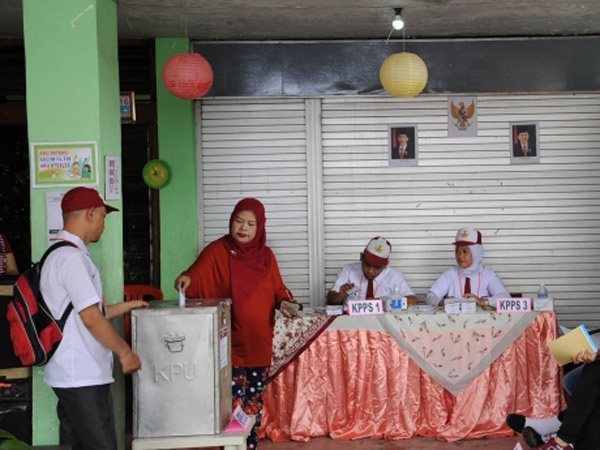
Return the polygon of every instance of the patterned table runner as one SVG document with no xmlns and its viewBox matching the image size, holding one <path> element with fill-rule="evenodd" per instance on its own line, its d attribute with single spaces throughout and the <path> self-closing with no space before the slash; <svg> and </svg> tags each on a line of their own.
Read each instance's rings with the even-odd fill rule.
<svg viewBox="0 0 600 450">
<path fill-rule="evenodd" d="M 421 368 L 450 392 L 456 396 L 476 377 L 481 373 L 514 342 L 535 319 L 539 313 L 499 314 L 495 312 L 481 311 L 470 314 L 447 314 L 441 310 L 427 313 L 409 312 L 395 315 L 387 314 L 378 317 L 386 329 L 396 340 L 401 347 Z"/>
<path fill-rule="evenodd" d="M 278 375 L 288 364 L 302 353 L 329 325 L 336 318 L 317 313 L 305 313 L 302 318 L 290 319 L 282 316 L 278 314 L 276 320 L 274 331 L 273 346 L 273 353 L 269 376 L 269 380 Z"/>
</svg>

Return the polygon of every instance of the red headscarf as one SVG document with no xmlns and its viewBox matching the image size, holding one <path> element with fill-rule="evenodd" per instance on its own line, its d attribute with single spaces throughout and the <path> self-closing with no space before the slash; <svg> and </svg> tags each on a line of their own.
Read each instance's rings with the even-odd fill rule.
<svg viewBox="0 0 600 450">
<path fill-rule="evenodd" d="M 239 327 L 244 307 L 260 283 L 269 274 L 271 262 L 271 251 L 266 245 L 266 234 L 265 227 L 266 219 L 264 206 L 259 200 L 252 198 L 245 198 L 238 202 L 230 216 L 229 227 L 230 231 L 234 220 L 241 211 L 248 210 L 253 212 L 256 218 L 256 234 L 252 241 L 244 244 L 239 243 L 230 233 L 223 237 L 230 254 L 229 263 L 231 275 L 233 316 L 234 322 Z"/>
</svg>

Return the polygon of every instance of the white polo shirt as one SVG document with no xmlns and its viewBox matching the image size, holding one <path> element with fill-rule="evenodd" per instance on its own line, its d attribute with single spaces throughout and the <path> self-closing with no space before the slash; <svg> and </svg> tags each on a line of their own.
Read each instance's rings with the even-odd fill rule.
<svg viewBox="0 0 600 450">
<path fill-rule="evenodd" d="M 57 350 L 45 367 L 45 382 L 52 387 L 64 388 L 100 385 L 113 382 L 113 358 L 111 350 L 100 343 L 88 330 L 77 313 L 94 304 L 102 311 L 102 286 L 99 272 L 91 259 L 84 242 L 77 236 L 62 229 L 56 237 L 74 243 L 78 247 L 65 246 L 53 251 L 44 263 L 41 274 L 40 289 L 51 312 L 55 318 L 60 318 L 71 301 L 74 307 L 67 320 L 63 332 L 63 338 Z"/>
<path fill-rule="evenodd" d="M 398 286 L 401 296 L 414 295 L 411 289 L 400 272 L 388 266 L 373 280 L 373 293 L 375 298 L 377 298 L 394 293 L 396 287 Z M 336 292 L 340 292 L 341 286 L 347 283 L 352 283 L 356 286 L 359 286 L 361 290 L 348 297 L 347 300 L 357 300 L 366 299 L 368 281 L 364 276 L 361 263 L 357 262 L 344 266 L 338 276 L 331 290 Z"/>
<path fill-rule="evenodd" d="M 500 277 L 490 269 L 483 267 L 482 271 L 470 277 L 471 293 L 481 297 L 487 297 L 490 305 L 495 306 L 495 297 L 510 297 L 510 296 Z M 440 299 L 447 297 L 462 298 L 465 284 L 465 278 L 459 275 L 458 268 L 454 267 L 447 270 L 441 275 L 430 289 L 429 292 L 434 294 Z M 433 300 L 428 297 L 427 302 L 433 304 Z"/>
</svg>

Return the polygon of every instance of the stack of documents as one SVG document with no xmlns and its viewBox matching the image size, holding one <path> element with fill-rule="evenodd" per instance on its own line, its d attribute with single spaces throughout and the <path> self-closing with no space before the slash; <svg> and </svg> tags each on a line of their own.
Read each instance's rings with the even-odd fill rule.
<svg viewBox="0 0 600 450">
<path fill-rule="evenodd" d="M 444 305 L 445 312 L 450 314 L 467 313 L 475 313 L 477 310 L 477 305 L 475 301 L 471 299 L 459 298 L 446 298 Z"/>
<path fill-rule="evenodd" d="M 444 304 L 444 308 L 446 313 L 451 314 L 457 314 L 461 312 L 461 300 L 456 298 L 446 298 Z"/>
<path fill-rule="evenodd" d="M 326 314 L 329 316 L 333 316 L 342 315 L 344 311 L 344 309 L 343 305 L 327 305 L 326 310 Z"/>
<path fill-rule="evenodd" d="M 475 300 L 469 299 L 462 299 L 461 302 L 461 312 L 464 313 L 475 313 L 477 310 L 477 304 Z"/>
</svg>

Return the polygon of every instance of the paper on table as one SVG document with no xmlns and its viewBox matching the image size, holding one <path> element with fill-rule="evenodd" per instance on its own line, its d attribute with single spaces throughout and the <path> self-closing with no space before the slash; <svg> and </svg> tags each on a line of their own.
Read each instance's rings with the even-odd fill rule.
<svg viewBox="0 0 600 450">
<path fill-rule="evenodd" d="M 186 300 L 185 295 L 181 287 L 179 289 L 179 307 L 185 307 Z"/>
<path fill-rule="evenodd" d="M 560 367 L 573 361 L 573 358 L 580 352 L 586 350 L 596 353 L 599 350 L 594 341 L 590 336 L 585 326 L 584 325 L 580 325 L 557 339 L 549 343 L 548 346 Z"/>
</svg>

